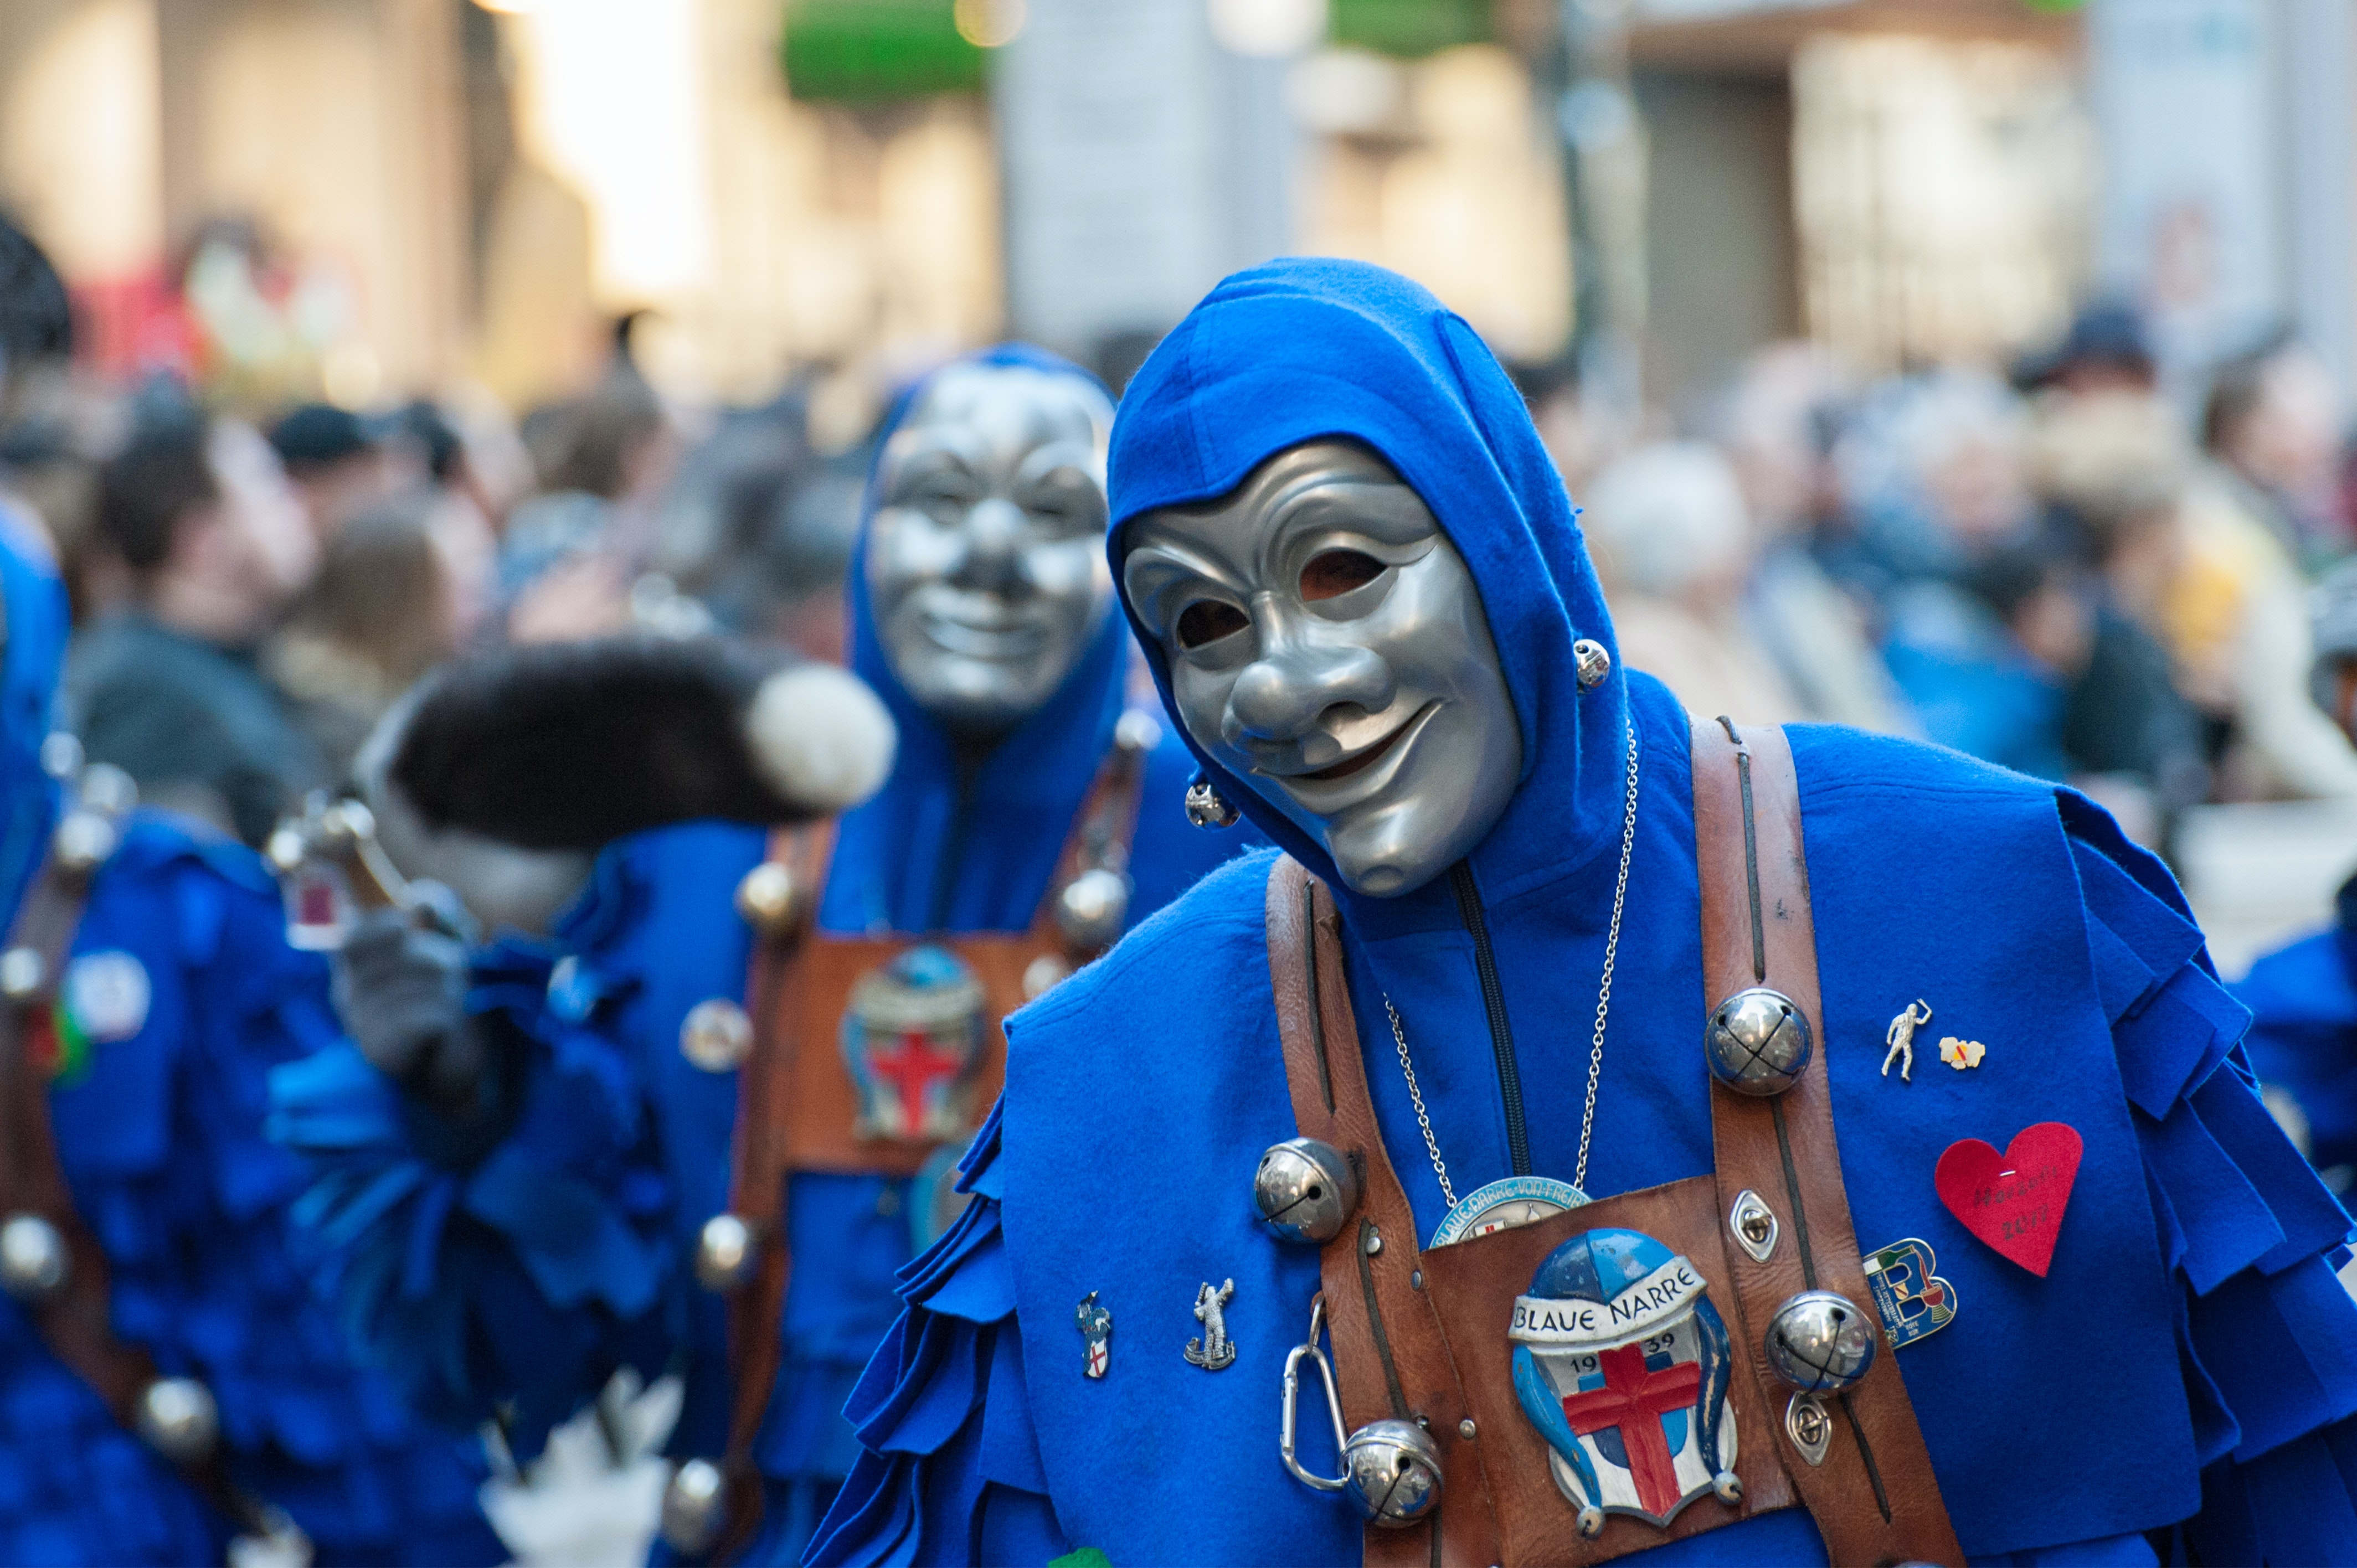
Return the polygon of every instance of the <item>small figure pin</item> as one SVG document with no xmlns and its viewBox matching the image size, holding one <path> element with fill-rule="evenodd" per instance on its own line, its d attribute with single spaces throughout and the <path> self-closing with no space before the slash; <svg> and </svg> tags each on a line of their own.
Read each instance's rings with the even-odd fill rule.
<svg viewBox="0 0 2357 1568">
<path fill-rule="evenodd" d="M 1227 1335 L 1224 1323 L 1224 1307 L 1233 1297 L 1235 1282 L 1230 1277 L 1216 1290 L 1207 1283 L 1201 1284 L 1192 1313 L 1206 1329 L 1200 1337 L 1190 1338 L 1183 1353 L 1186 1360 L 1210 1372 L 1224 1369 L 1233 1361 L 1236 1350 Z"/>
<path fill-rule="evenodd" d="M 1900 1060 L 1902 1070 L 1902 1081 L 1911 1081 L 1914 1030 L 1932 1020 L 1932 1011 L 1926 1002 L 1919 998 L 1893 1018 L 1887 1031 L 1886 1039 L 1889 1047 L 1880 1072 L 1886 1078 L 1893 1060 Z"/>
<path fill-rule="evenodd" d="M 1109 1310 L 1098 1305 L 1098 1292 L 1092 1290 L 1080 1303 L 1077 1311 L 1077 1324 L 1086 1344 L 1085 1375 L 1092 1379 L 1103 1379 L 1109 1364 L 1109 1339 L 1113 1327 L 1113 1316 Z"/>
<path fill-rule="evenodd" d="M 1941 1041 L 1940 1049 L 1941 1059 L 1955 1069 L 1962 1070 L 1977 1067 L 1985 1057 L 1986 1047 L 1981 1042 L 1947 1036 Z"/>
</svg>

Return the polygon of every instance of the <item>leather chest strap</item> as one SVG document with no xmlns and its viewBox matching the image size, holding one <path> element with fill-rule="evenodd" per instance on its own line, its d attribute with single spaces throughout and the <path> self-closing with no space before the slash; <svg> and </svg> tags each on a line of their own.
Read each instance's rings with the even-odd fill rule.
<svg viewBox="0 0 2357 1568">
<path fill-rule="evenodd" d="M 7 950 L 38 955 L 36 983 L 25 995 L 0 1000 L 0 1217 L 29 1213 L 48 1221 L 66 1245 L 66 1274 L 57 1291 L 23 1305 L 46 1348 L 98 1395 L 118 1423 L 136 1434 L 142 1397 L 159 1374 L 146 1349 L 113 1335 L 109 1263 L 99 1240 L 79 1214 L 55 1144 L 50 1120 L 47 1065 L 34 1062 L 30 1047 L 53 1026 L 47 1019 L 86 902 L 89 878 L 47 863 L 29 886 L 8 937 Z M 276 1528 L 263 1507 L 231 1484 L 217 1441 L 210 1456 L 175 1466 L 194 1489 L 241 1530 L 265 1536 Z"/>
<path fill-rule="evenodd" d="M 1462 1564 L 1481 1568 L 1501 1563 L 1497 1527 L 1479 1445 L 1459 1436 L 1469 1404 L 1437 1311 L 1421 1286 L 1415 1219 L 1375 1124 L 1351 999 L 1335 979 L 1344 973 L 1338 918 L 1329 893 L 1296 861 L 1284 856 L 1268 879 L 1266 921 L 1272 977 L 1288 1083 L 1298 1133 L 1331 1144 L 1354 1165 L 1362 1189 L 1361 1206 L 1340 1236 L 1321 1247 L 1320 1264 L 1325 1309 L 1336 1348 L 1373 1346 L 1374 1354 L 1337 1354 L 1335 1370 L 1348 1428 L 1387 1417 L 1419 1420 L 1440 1447 L 1447 1506 L 1432 1520 L 1402 1530 L 1367 1529 L 1364 1562 L 1370 1565 Z"/>
<path fill-rule="evenodd" d="M 1748 988 L 1765 985 L 1790 999 L 1807 1021 L 1815 1046 L 1798 1081 L 1780 1096 L 1742 1095 L 1714 1080 L 1711 1090 L 1715 1164 L 1720 1214 L 1730 1215 L 1742 1194 L 1754 1194 L 1776 1217 L 1772 1251 L 1760 1262 L 1740 1245 L 1728 1248 L 1745 1356 L 1777 1423 L 1771 1439 L 1825 1542 L 1834 1568 L 1867 1568 L 1915 1560 L 1960 1568 L 1964 1559 L 1943 1505 L 1924 1442 L 1865 1279 L 1838 1158 L 1826 1064 L 1827 1053 L 1795 772 L 1783 730 L 1761 725 L 1740 731 L 1725 719 L 1691 725 L 1706 997 L 1712 1006 Z M 1794 1294 L 1812 1289 L 1837 1292 L 1878 1332 L 1876 1359 L 1862 1382 L 1821 1402 L 1829 1423 L 1822 1464 L 1811 1465 L 1789 1431 L 1792 1391 L 1775 1377 L 1767 1359 L 1764 1337 L 1776 1310 Z"/>
</svg>

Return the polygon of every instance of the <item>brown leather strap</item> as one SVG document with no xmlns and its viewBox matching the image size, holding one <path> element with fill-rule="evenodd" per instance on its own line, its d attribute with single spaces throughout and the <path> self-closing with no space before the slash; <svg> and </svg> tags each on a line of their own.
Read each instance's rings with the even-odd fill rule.
<svg viewBox="0 0 2357 1568">
<path fill-rule="evenodd" d="M 1834 1568 L 1872 1568 L 1895 1562 L 1921 1561 L 1960 1568 L 1963 1562 L 1894 1354 L 1885 1340 L 1867 1378 L 1849 1392 L 1824 1401 L 1834 1427 L 1823 1464 L 1810 1465 L 1784 1429 L 1791 1391 L 1776 1379 L 1766 1359 L 1764 1335 L 1778 1306 L 1805 1288 L 1838 1292 L 1871 1324 L 1880 1322 L 1862 1270 L 1840 1167 L 1830 1098 L 1825 1038 L 1796 779 L 1788 742 L 1780 727 L 1737 730 L 1724 720 L 1691 726 L 1706 995 L 1711 1006 L 1750 986 L 1765 985 L 1787 996 L 1807 1019 L 1816 1046 L 1799 1081 L 1781 1096 L 1754 1099 L 1713 1082 L 1713 1127 L 1719 1214 L 1726 1216 L 1747 1189 L 1776 1213 L 1779 1232 L 1767 1262 L 1728 1247 L 1744 1356 L 1774 1416 L 1772 1438 L 1825 1543 Z"/>
<path fill-rule="evenodd" d="M 27 1212 L 47 1220 L 64 1240 L 69 1273 L 59 1291 L 24 1306 L 47 1348 L 96 1393 L 120 1425 L 136 1434 L 141 1396 L 159 1374 L 146 1350 L 113 1335 L 109 1263 L 98 1240 L 79 1214 L 54 1142 L 48 1102 L 50 1069 L 59 1048 L 52 1019 L 58 984 L 86 901 L 89 879 L 48 862 L 30 886 L 8 938 L 8 949 L 26 949 L 39 954 L 41 983 L 29 997 L 0 1003 L 0 1218 Z M 202 1461 L 176 1466 L 188 1484 L 238 1527 L 263 1535 L 273 1528 L 261 1506 L 231 1485 L 217 1443 L 215 1453 Z"/>
<path fill-rule="evenodd" d="M 1288 856 L 1275 867 L 1268 883 L 1266 922 L 1273 987 L 1297 1124 L 1301 1134 L 1329 1143 L 1352 1163 L 1363 1190 L 1360 1209 L 1338 1237 L 1321 1249 L 1321 1280 L 1345 1421 L 1350 1430 L 1383 1417 L 1421 1420 L 1442 1450 L 1445 1505 L 1438 1518 L 1404 1530 L 1367 1529 L 1364 1561 L 1371 1564 L 1462 1564 L 1483 1568 L 1501 1562 L 1490 1484 L 1480 1444 L 1459 1435 L 1469 1410 L 1463 1385 L 1438 1315 L 1422 1287 L 1415 1222 L 1376 1126 L 1351 1005 L 1344 984 L 1338 918 L 1328 891 Z"/>
</svg>

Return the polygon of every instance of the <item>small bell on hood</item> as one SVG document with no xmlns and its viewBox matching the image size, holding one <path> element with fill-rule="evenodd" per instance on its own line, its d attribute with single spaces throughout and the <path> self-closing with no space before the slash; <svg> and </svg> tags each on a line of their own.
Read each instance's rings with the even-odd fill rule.
<svg viewBox="0 0 2357 1568">
<path fill-rule="evenodd" d="M 1199 774 L 1189 787 L 1184 799 L 1185 808 L 1189 823 L 1199 828 L 1223 829 L 1233 826 L 1241 815 L 1239 810 L 1222 797 L 1208 777 Z"/>
</svg>

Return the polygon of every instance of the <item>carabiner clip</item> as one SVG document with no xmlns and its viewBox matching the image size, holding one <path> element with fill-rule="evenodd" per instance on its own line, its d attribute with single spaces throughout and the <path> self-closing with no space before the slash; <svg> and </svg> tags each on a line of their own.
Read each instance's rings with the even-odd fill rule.
<svg viewBox="0 0 2357 1568">
<path fill-rule="evenodd" d="M 1338 1456 L 1342 1453 L 1347 1441 L 1338 1391 L 1330 1364 L 1318 1342 L 1322 1321 L 1323 1301 L 1322 1291 L 1314 1298 L 1307 1340 L 1290 1349 L 1284 1367 L 1279 1450 L 1286 1467 L 1299 1482 L 1322 1492 L 1340 1492 L 1350 1483 L 1349 1472 L 1334 1478 L 1322 1477 L 1304 1468 L 1297 1458 L 1297 1413 L 1300 1364 L 1305 1357 L 1314 1360 L 1322 1378 Z"/>
</svg>

